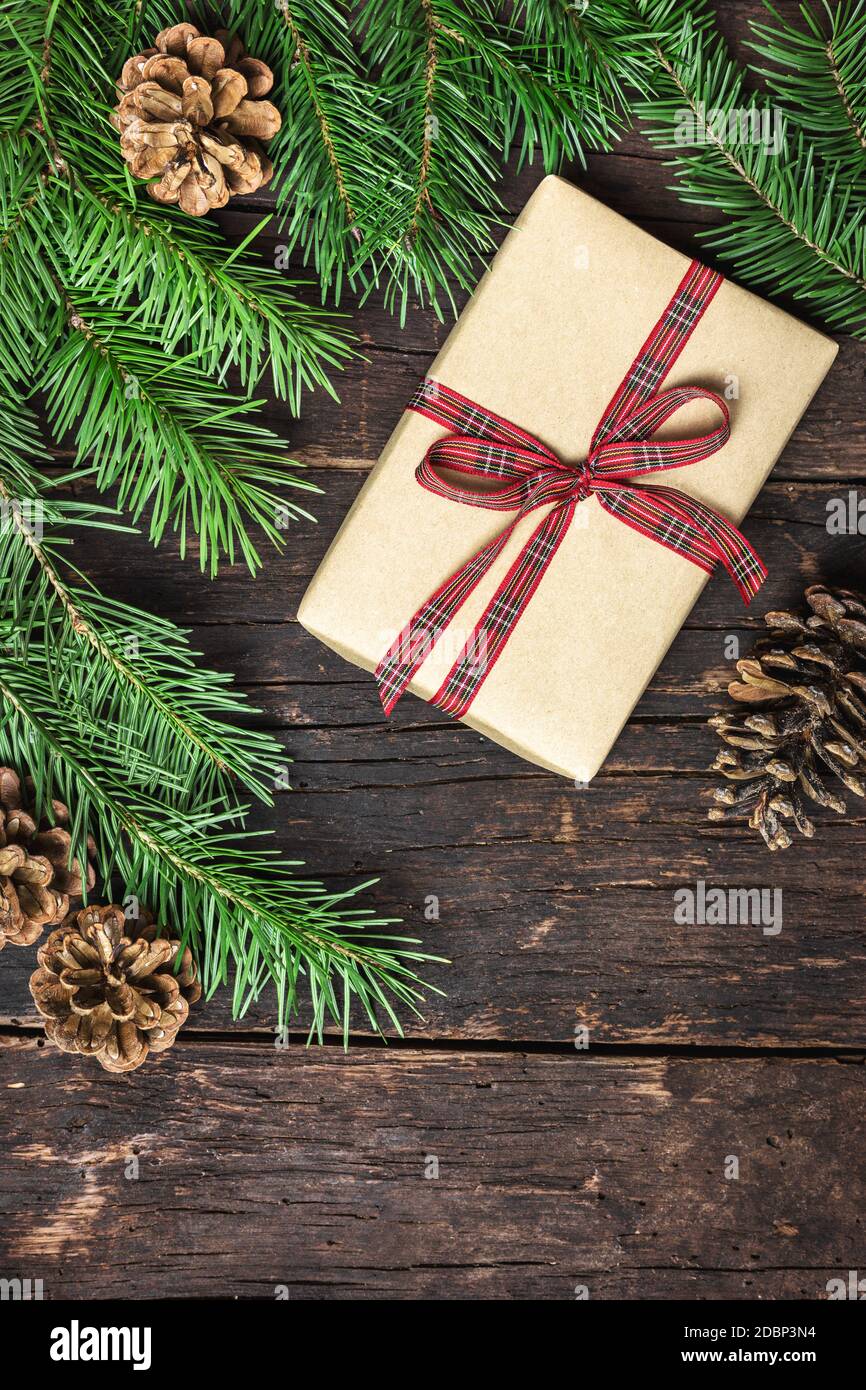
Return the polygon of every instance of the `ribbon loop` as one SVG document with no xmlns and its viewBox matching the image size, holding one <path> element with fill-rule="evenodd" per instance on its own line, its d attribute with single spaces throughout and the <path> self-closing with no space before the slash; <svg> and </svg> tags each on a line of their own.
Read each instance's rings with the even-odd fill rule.
<svg viewBox="0 0 866 1390">
<path fill-rule="evenodd" d="M 585 464 L 567 465 L 531 434 L 435 381 L 425 381 L 409 406 L 452 430 L 430 446 L 415 475 L 422 487 L 452 502 L 516 514 L 506 527 L 442 584 L 412 618 L 381 660 L 375 676 L 385 711 L 389 714 L 445 629 L 501 553 L 522 517 L 542 506 L 550 507 L 516 557 L 431 703 L 460 718 L 465 713 L 501 653 L 570 526 L 577 505 L 592 496 L 611 515 L 708 572 L 721 562 L 747 604 L 767 575 L 764 566 L 740 532 L 720 514 L 691 497 L 666 486 L 646 486 L 632 479 L 706 459 L 723 447 L 730 435 L 730 416 L 725 400 L 709 390 L 689 385 L 657 390 L 721 283 L 721 277 L 694 261 L 598 423 Z M 656 440 L 651 436 L 680 410 L 698 399 L 712 402 L 722 418 L 714 430 L 695 438 Z M 447 472 L 467 481 L 451 481 Z"/>
<path fill-rule="evenodd" d="M 675 387 L 659 393 L 625 416 L 617 429 L 597 440 L 590 453 L 590 466 L 594 476 L 601 478 L 610 476 L 627 477 L 679 467 L 707 458 L 724 446 L 730 436 L 730 416 L 726 402 L 714 392 L 694 387 Z M 705 435 L 678 440 L 651 440 L 653 433 L 691 402 L 704 399 L 716 406 L 722 418 L 719 426 Z"/>
</svg>

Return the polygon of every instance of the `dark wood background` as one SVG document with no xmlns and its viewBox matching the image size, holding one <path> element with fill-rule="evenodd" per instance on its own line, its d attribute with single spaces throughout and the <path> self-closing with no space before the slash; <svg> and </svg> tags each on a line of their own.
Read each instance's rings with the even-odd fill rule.
<svg viewBox="0 0 866 1390">
<path fill-rule="evenodd" d="M 763 610 L 796 602 L 804 584 L 822 577 L 866 582 L 861 538 L 827 535 L 826 501 L 866 487 L 865 347 L 843 337 L 837 362 L 754 507 L 745 530 L 771 568 L 755 614 L 746 615 L 726 582 L 711 582 L 598 778 L 585 790 L 524 763 L 410 697 L 386 724 L 371 680 L 316 643 L 294 620 L 300 596 L 405 404 L 449 329 L 415 309 L 403 330 L 374 303 L 351 311 L 366 354 L 339 379 L 341 405 L 316 395 L 296 423 L 275 405 L 271 416 L 322 488 L 315 525 L 298 525 L 255 582 L 240 567 L 209 583 L 167 543 L 155 554 L 143 540 L 89 539 L 85 569 L 109 591 L 190 626 L 208 661 L 235 673 L 293 758 L 292 789 L 266 818 L 281 845 L 334 885 L 378 876 L 368 899 L 453 963 L 427 972 L 444 992 L 386 1048 L 359 1031 L 347 1057 L 336 1043 L 306 1051 L 301 1030 L 278 1049 L 267 1005 L 234 1023 L 224 997 L 198 1009 L 173 1050 L 130 1077 L 113 1077 L 45 1045 L 27 992 L 31 953 L 9 949 L 0 960 L 2 1128 L 0 1276 L 43 1278 L 47 1297 L 518 1297 L 667 1298 L 822 1299 L 829 1278 L 866 1265 L 862 1166 L 866 987 L 863 911 L 864 809 L 820 823 L 818 837 L 771 858 L 746 830 L 716 827 L 705 820 L 714 740 L 704 721 L 720 706 L 731 671 L 724 639 L 737 634 L 745 651 Z M 659 237 L 690 253 L 710 213 L 678 203 L 659 155 L 635 133 L 612 152 L 566 174 Z M 785 926 L 772 938 L 756 927 L 675 925 L 673 890 L 702 878 L 714 884 L 782 888 Z M 505 180 L 508 208 L 517 211 L 542 175 L 534 168 Z M 220 215 L 230 238 L 245 234 L 260 202 Z M 722 9 L 724 26 L 741 36 L 750 5 Z M 428 895 L 439 897 L 439 921 L 424 919 Z M 589 1028 L 589 1050 L 575 1048 L 575 1029 Z M 278 237 L 259 238 L 266 258 Z"/>
</svg>

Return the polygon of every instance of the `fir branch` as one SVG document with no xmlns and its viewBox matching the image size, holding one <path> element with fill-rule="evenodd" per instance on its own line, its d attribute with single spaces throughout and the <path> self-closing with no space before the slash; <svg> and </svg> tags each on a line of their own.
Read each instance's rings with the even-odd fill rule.
<svg viewBox="0 0 866 1390">
<path fill-rule="evenodd" d="M 462 6 L 449 0 L 369 0 L 356 21 L 365 64 L 390 130 L 394 131 L 396 157 L 382 167 L 375 204 L 364 215 L 364 241 L 357 255 L 374 257 L 384 267 L 386 306 L 398 308 L 403 321 L 410 293 L 428 301 L 441 316 L 439 298 L 443 290 L 453 306 L 452 282 L 468 288 L 474 280 L 478 257 L 493 248 L 492 228 L 500 206 L 493 190 L 497 170 L 484 117 L 487 87 L 473 49 L 474 25 Z M 407 152 L 414 163 L 406 170 Z"/>
<path fill-rule="evenodd" d="M 153 671 L 147 671 L 147 677 L 137 671 L 131 663 L 110 646 L 92 617 L 87 614 L 81 601 L 76 599 L 63 581 L 45 549 L 36 538 L 34 527 L 25 517 L 18 500 L 9 490 L 8 483 L 0 472 L 0 495 L 7 524 L 13 527 L 23 545 L 27 547 L 41 573 L 41 578 L 56 597 L 62 611 L 62 617 L 77 638 L 82 639 L 91 647 L 99 660 L 108 668 L 115 679 L 127 686 L 132 694 L 144 703 L 151 705 L 175 737 L 186 740 L 206 762 L 211 762 L 217 771 L 227 774 L 233 772 L 222 755 L 209 745 L 185 715 L 168 703 L 152 679 Z"/>
<path fill-rule="evenodd" d="M 687 8 L 670 0 L 639 0 L 641 14 L 661 35 L 654 47 L 659 70 L 657 94 L 637 106 L 652 139 L 665 149 L 674 151 L 679 195 L 685 201 L 714 206 L 725 215 L 725 223 L 700 234 L 746 278 L 800 298 L 832 326 L 858 334 L 866 332 L 866 231 L 863 205 L 853 206 L 851 187 L 845 187 L 832 166 L 823 167 L 801 132 L 794 140 L 755 140 L 738 114 L 749 109 L 773 119 L 768 99 L 753 96 L 747 89 L 743 75 L 712 30 L 712 14 L 701 0 Z M 684 134 L 685 117 L 693 128 Z"/>
<path fill-rule="evenodd" d="M 18 0 L 0 0 L 0 36 L 4 49 L 3 81 L 0 91 L 0 131 L 4 136 L 34 128 L 39 115 L 37 91 L 33 78 L 36 73 L 43 88 L 47 80 L 49 64 L 48 30 L 51 12 L 57 6 L 57 0 L 25 4 Z"/>
<path fill-rule="evenodd" d="M 175 209 L 147 202 L 142 211 L 143 185 L 130 182 L 118 154 L 116 133 L 108 126 L 110 81 L 104 67 L 95 71 L 63 68 L 64 96 L 55 99 L 60 158 L 70 193 L 54 212 L 66 221 L 56 238 L 63 247 L 77 242 L 80 252 L 73 273 L 79 285 L 99 294 L 107 305 L 125 305 L 164 341 L 167 350 L 196 353 L 203 371 L 224 377 L 229 368 L 237 367 L 246 392 L 252 392 L 268 369 L 274 394 L 287 400 L 294 414 L 300 409 L 301 391 L 320 386 L 335 395 L 328 371 L 341 368 L 352 354 L 349 333 L 333 314 L 304 305 L 295 292 L 303 285 L 246 253 L 246 248 L 269 221 L 265 219 L 247 235 L 243 245 L 228 253 L 214 223 L 187 219 Z M 120 51 L 106 63 L 117 71 L 127 53 Z M 94 112 L 89 122 L 82 121 L 81 112 Z"/>
<path fill-rule="evenodd" d="M 418 173 L 416 194 L 408 234 L 413 243 L 418 235 L 420 212 L 425 205 L 435 214 L 429 190 L 430 171 L 433 149 L 433 135 L 435 116 L 433 105 L 438 57 L 437 31 L 441 26 L 433 8 L 432 0 L 421 0 L 424 22 L 427 36 L 424 70 L 423 121 L 422 147 Z M 460 41 L 462 36 L 451 35 Z"/>
<path fill-rule="evenodd" d="M 196 755 L 195 777 L 205 774 L 204 791 L 213 772 L 227 775 L 269 800 L 268 782 L 256 771 L 256 759 L 276 755 L 276 745 L 258 735 L 231 732 L 210 720 L 208 708 L 222 704 L 226 712 L 243 713 L 243 701 L 218 693 L 226 679 L 207 672 L 201 703 L 196 671 L 182 632 L 138 610 L 103 598 L 80 574 L 74 584 L 61 576 L 61 550 L 68 527 L 100 526 L 122 536 L 130 529 L 118 523 L 115 510 L 61 499 L 43 478 L 38 466 L 51 461 L 42 447 L 32 412 L 6 401 L 0 409 L 0 497 L 2 504 L 0 535 L 0 588 L 12 626 L 7 645 L 24 662 L 50 657 L 53 664 L 45 667 L 45 686 L 54 690 L 62 686 L 61 671 L 68 671 L 74 689 L 81 673 L 86 682 L 93 657 L 108 679 L 101 713 L 107 723 L 124 729 L 124 739 L 137 738 L 139 752 L 150 762 L 158 743 L 167 757 Z M 47 635 L 44 653 L 32 649 L 30 637 L 34 627 Z M 187 689 L 187 703 L 182 711 L 176 705 L 177 690 Z M 134 662 L 123 650 L 130 639 L 136 649 Z M 169 663 L 164 652 L 169 644 L 176 649 Z M 62 567 L 75 574 L 67 554 Z M 165 763 L 161 770 L 168 777 L 170 769 Z"/>
<path fill-rule="evenodd" d="M 286 399 L 293 414 L 300 410 L 302 392 L 319 386 L 337 399 L 327 371 L 341 368 L 353 354 L 349 334 L 332 314 L 305 305 L 294 293 L 304 285 L 276 269 L 259 263 L 245 254 L 245 248 L 271 220 L 265 217 L 249 233 L 243 245 L 227 256 L 217 230 L 208 222 L 189 225 L 180 236 L 177 221 L 156 205 L 146 213 L 122 195 L 111 197 L 80 182 L 74 215 L 81 230 L 78 252 L 68 271 L 71 281 L 114 308 L 129 303 L 132 290 L 135 319 L 158 336 L 168 352 L 194 353 L 203 371 L 223 379 L 231 366 L 237 368 L 244 390 L 253 391 L 268 371 L 274 395 Z"/>
<path fill-rule="evenodd" d="M 387 924 L 375 921 L 353 922 L 336 896 L 315 883 L 291 878 L 292 865 L 248 849 L 246 839 L 218 832 L 223 816 L 213 808 L 172 815 L 165 806 L 141 796 L 131 797 L 117 777 L 106 771 L 100 778 L 72 751 L 61 733 L 35 704 L 39 693 L 22 667 L 10 679 L 8 662 L 0 659 L 0 693 L 7 709 L 0 733 L 0 749 L 6 758 L 16 736 L 9 711 L 18 717 L 17 736 L 25 730 L 29 767 L 41 796 L 45 796 L 46 770 L 50 763 L 52 784 L 69 799 L 86 791 L 104 860 L 106 839 L 111 843 L 112 870 L 123 880 L 125 891 L 152 906 L 159 919 L 177 925 L 184 945 L 190 945 L 199 963 L 207 996 L 228 983 L 233 966 L 236 1016 L 260 996 L 265 980 L 277 984 L 279 1024 L 298 1011 L 298 977 L 306 975 L 312 1014 L 310 1034 L 321 1039 L 329 1015 L 348 1036 L 351 1000 L 359 1001 L 373 1030 L 381 1032 L 380 1010 L 399 1033 L 402 1028 L 391 999 L 417 1012 L 423 989 L 410 964 L 431 958 L 409 948 L 413 940 L 387 937 L 383 946 L 368 928 Z M 343 983 L 340 993 L 335 988 L 335 977 Z"/>
<path fill-rule="evenodd" d="M 314 264 L 325 289 L 339 295 L 345 278 L 365 297 L 382 284 L 386 306 L 405 314 L 410 294 L 430 303 L 439 314 L 442 297 L 452 301 L 453 285 L 471 286 L 480 260 L 493 248 L 493 229 L 502 212 L 495 188 L 501 163 L 519 137 L 521 159 L 531 159 L 539 146 L 547 168 L 555 168 L 563 157 L 582 158 L 586 149 L 609 146 L 624 122 L 623 98 L 628 85 L 644 86 L 653 60 L 629 0 L 606 0 L 580 13 L 564 0 L 522 0 L 508 8 L 488 0 L 369 0 L 359 8 L 342 0 L 284 0 L 251 13 L 243 0 L 226 0 L 220 15 L 229 28 L 243 21 L 255 45 L 275 71 L 284 99 L 284 126 L 274 145 L 278 208 L 286 213 L 286 242 Z"/>
<path fill-rule="evenodd" d="M 98 291 L 109 306 L 123 305 L 159 334 L 170 352 L 196 353 L 204 372 L 223 378 L 229 367 L 238 367 L 243 387 L 250 393 L 270 366 L 273 391 L 297 411 L 302 391 L 320 385 L 335 395 L 328 375 L 350 356 L 348 331 L 330 314 L 305 306 L 296 295 L 298 283 L 245 253 L 255 231 L 235 253 L 227 254 L 213 225 L 194 224 L 173 209 L 152 205 L 144 215 L 138 205 L 144 188 L 130 180 L 117 150 L 117 134 L 106 124 L 114 89 L 113 76 L 128 53 L 129 0 L 119 9 L 105 0 L 86 7 L 78 0 L 59 9 L 55 3 L 32 7 L 22 34 L 10 19 L 26 8 L 23 0 L 5 0 L 0 9 L 32 87 L 32 106 L 39 114 L 16 131 L 19 146 L 27 135 L 36 148 L 28 161 L 34 178 L 42 149 L 42 180 L 57 199 L 49 214 L 58 221 L 57 243 L 82 247 L 78 262 L 79 285 Z M 0 163 L 0 216 L 14 191 L 13 156 Z M 21 209 L 39 212 L 34 195 Z M 50 54 L 50 60 L 36 65 L 38 49 Z M 26 268 L 25 254 L 12 258 Z"/>
<path fill-rule="evenodd" d="M 191 537 L 198 537 L 201 570 L 216 574 L 221 554 L 233 564 L 238 553 L 252 571 L 260 565 L 260 557 L 245 528 L 250 519 L 277 548 L 284 543 L 282 519 L 310 515 L 294 502 L 286 502 L 274 489 L 287 480 L 285 447 L 275 434 L 247 419 L 257 403 L 225 395 L 187 359 L 167 358 L 161 344 L 124 316 L 61 286 L 70 334 L 46 355 L 39 383 L 46 394 L 49 419 L 60 436 L 74 429 L 78 448 L 75 477 L 92 476 L 101 491 L 117 486 L 120 505 L 129 507 L 135 520 L 150 506 L 150 537 L 157 544 L 169 526 L 179 535 L 182 555 Z M 316 492 L 314 484 L 292 476 L 292 486 Z"/>
<path fill-rule="evenodd" d="M 0 300 L 3 331 L 0 352 L 0 389 L 8 394 L 32 375 L 33 364 L 50 342 L 57 319 L 58 297 L 51 275 L 51 257 L 45 254 L 43 207 L 47 197 L 43 177 L 45 154 L 43 147 L 30 141 L 19 132 L 0 141 Z"/>
<path fill-rule="evenodd" d="M 268 149 L 274 161 L 277 208 L 287 216 L 281 230 L 289 247 L 298 249 L 305 262 L 313 262 L 323 288 L 339 302 L 346 277 L 363 291 L 372 288 L 379 273 L 374 257 L 361 248 L 368 209 L 375 206 L 383 169 L 392 168 L 397 157 L 395 139 L 383 117 L 374 88 L 366 81 L 351 41 L 346 5 L 340 0 L 289 0 L 251 12 L 243 0 L 227 0 L 220 10 L 226 26 L 247 32 L 247 40 L 274 70 L 283 118 L 281 130 Z"/>
<path fill-rule="evenodd" d="M 627 122 L 632 95 L 648 91 L 652 75 L 651 29 L 642 21 L 630 0 L 609 0 L 602 5 L 580 0 L 515 0 L 512 24 L 505 35 L 515 54 L 504 74 L 506 89 L 513 92 L 506 150 L 522 128 L 521 160 L 532 159 L 536 145 L 540 145 L 546 171 L 555 171 L 563 157 L 584 162 L 587 149 L 606 149 L 612 145 Z"/>
<path fill-rule="evenodd" d="M 329 313 L 301 304 L 295 282 L 250 257 L 246 243 L 228 255 L 213 227 L 192 224 L 169 208 L 142 214 L 107 121 L 111 71 L 119 71 L 135 7 L 127 0 L 74 0 L 29 6 L 22 0 L 0 0 L 0 34 L 5 28 L 32 100 L 22 101 L 17 128 L 8 114 L 0 152 L 0 284 L 6 345 L 0 357 L 0 387 L 8 393 L 38 370 L 47 389 L 59 387 L 65 366 L 71 371 L 70 391 L 50 402 L 59 429 L 75 428 L 79 446 L 76 468 L 91 472 L 103 487 L 116 482 L 136 518 L 152 500 L 151 536 L 157 542 L 169 525 L 180 532 L 182 548 L 190 531 L 199 533 L 201 566 L 215 573 L 221 556 L 241 555 L 251 569 L 261 561 L 246 531 L 250 522 L 281 545 L 284 519 L 308 514 L 273 491 L 283 484 L 314 490 L 295 475 L 279 440 L 249 418 L 257 403 L 220 393 L 219 384 L 234 367 L 248 396 L 269 368 L 274 391 L 297 410 L 302 391 L 319 385 L 334 394 L 328 375 L 350 355 L 346 332 Z M 219 426 L 219 440 L 208 439 L 210 427 Z M 130 395 L 131 381 L 148 387 Z M 71 392 L 80 418 L 68 407 Z"/>
<path fill-rule="evenodd" d="M 256 234 L 255 230 L 229 255 L 212 223 L 194 222 L 173 208 L 147 203 L 147 212 L 140 210 L 145 186 L 129 181 L 118 154 L 116 134 L 107 123 L 114 88 L 106 67 L 116 72 L 127 54 L 115 53 L 99 68 L 82 73 L 63 67 L 64 91 L 55 98 L 56 137 L 63 152 L 69 184 L 78 195 L 69 211 L 84 253 L 78 267 L 110 302 L 140 306 L 140 316 L 153 328 L 159 327 L 167 349 L 195 352 L 204 371 L 222 376 L 231 365 L 239 368 L 244 389 L 252 391 L 270 366 L 274 393 L 287 399 L 293 412 L 299 410 L 301 390 L 323 385 L 333 395 L 328 373 L 351 356 L 348 333 L 331 314 L 304 306 L 294 293 L 300 286 L 274 267 L 247 256 L 245 248 Z M 122 41 L 115 23 L 113 38 L 115 51 Z M 118 218 L 118 225 L 106 230 L 106 216 Z M 94 111 L 88 124 L 82 122 L 81 111 Z"/>
<path fill-rule="evenodd" d="M 295 50 L 296 60 L 302 69 L 314 116 L 319 128 L 321 140 L 336 188 L 339 201 L 345 212 L 347 226 L 352 229 L 357 218 L 347 189 L 344 173 L 334 145 L 330 123 L 320 96 L 309 46 L 298 28 L 288 2 L 279 7 Z"/>
<path fill-rule="evenodd" d="M 837 167 L 840 176 L 855 181 L 859 198 L 866 195 L 866 3 L 862 0 L 844 0 L 839 4 L 816 11 L 808 4 L 800 5 L 802 28 L 766 3 L 774 23 L 750 22 L 755 39 L 751 46 L 770 66 L 756 69 L 789 119 L 811 142 L 818 158 Z"/>
<path fill-rule="evenodd" d="M 329 1016 L 347 1033 L 351 1004 L 357 1001 L 375 1029 L 387 1018 L 399 1029 L 394 1002 L 418 1009 L 422 988 L 412 966 L 425 958 L 410 941 L 377 933 L 388 924 L 353 906 L 354 893 L 332 893 L 315 881 L 294 877 L 296 865 L 255 847 L 244 827 L 247 808 L 236 799 L 236 781 L 268 800 L 286 755 L 270 736 L 225 722 L 246 712 L 245 704 L 222 677 L 197 666 L 181 631 L 134 608 L 105 601 L 84 579 L 68 580 L 61 549 L 82 525 L 118 529 L 110 511 L 44 493 L 37 466 L 43 455 L 32 416 L 24 407 L 0 402 L 0 596 L 0 758 L 33 776 L 40 808 L 57 796 L 72 808 L 73 852 L 81 853 L 89 833 L 96 841 L 96 865 L 105 896 L 119 885 L 180 929 L 199 961 L 208 994 L 234 977 L 234 1006 L 238 1015 L 269 985 L 275 986 L 280 1023 L 298 1009 L 300 982 L 307 982 L 312 1033 L 320 1036 Z M 41 536 L 8 503 L 39 503 L 46 534 Z M 135 656 L 123 654 L 130 635 L 135 637 Z"/>
</svg>

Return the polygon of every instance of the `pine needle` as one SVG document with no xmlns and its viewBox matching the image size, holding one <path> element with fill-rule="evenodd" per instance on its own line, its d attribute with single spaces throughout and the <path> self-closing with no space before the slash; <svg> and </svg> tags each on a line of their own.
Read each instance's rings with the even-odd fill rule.
<svg viewBox="0 0 866 1390">
<path fill-rule="evenodd" d="M 38 806 L 46 811 L 57 797 L 72 809 L 72 852 L 83 858 L 88 834 L 95 838 L 98 888 L 105 897 L 135 898 L 178 929 L 195 954 L 208 995 L 228 984 L 238 1017 L 270 988 L 281 1027 L 303 1006 L 318 1038 L 330 1019 L 346 1036 L 353 1006 L 377 1032 L 387 1023 L 400 1028 L 395 1005 L 418 1011 L 425 988 L 413 967 L 432 958 L 415 949 L 417 942 L 385 931 L 391 922 L 354 903 L 358 890 L 339 894 L 297 873 L 301 866 L 262 846 L 246 826 L 245 790 L 269 804 L 276 786 L 284 784 L 286 754 L 271 736 L 247 727 L 251 710 L 226 677 L 200 667 L 183 631 L 134 607 L 105 599 L 70 563 L 69 546 L 95 526 L 117 533 L 119 544 L 126 529 L 109 508 L 89 506 L 45 491 L 37 467 L 45 457 L 34 418 L 26 408 L 6 401 L 0 412 L 0 759 L 33 777 Z"/>
<path fill-rule="evenodd" d="M 10 78 L 0 94 L 0 298 L 4 333 L 0 359 L 0 390 L 27 396 L 34 386 L 47 392 L 52 423 L 76 439 L 75 471 L 107 489 L 115 485 L 136 519 L 150 506 L 150 534 L 155 544 L 172 528 L 186 549 L 195 540 L 201 567 L 214 575 L 223 559 L 256 569 L 262 562 L 251 527 L 280 547 L 289 520 L 310 514 L 296 502 L 282 499 L 285 487 L 313 491 L 277 437 L 257 422 L 252 392 L 265 385 L 297 413 L 304 392 L 318 387 L 336 396 L 330 377 L 351 356 L 350 333 L 337 315 L 301 302 L 300 283 L 253 254 L 249 244 L 268 218 L 251 231 L 243 246 L 229 252 L 213 222 L 198 223 L 147 198 L 145 185 L 129 179 L 108 120 L 116 75 L 140 38 L 138 27 L 157 22 L 153 9 L 124 0 L 35 4 L 27 0 L 0 0 L 0 37 L 8 51 Z M 237 373 L 242 395 L 225 390 L 231 372 Z"/>
<path fill-rule="evenodd" d="M 794 297 L 833 328 L 863 336 L 866 331 L 866 206 L 836 161 L 823 159 L 803 128 L 773 125 L 777 118 L 770 97 L 750 90 L 745 72 L 730 58 L 723 40 L 715 33 L 713 11 L 701 0 L 684 6 L 679 0 L 638 0 L 640 14 L 659 36 L 653 44 L 658 66 L 655 93 L 636 106 L 651 138 L 662 148 L 675 153 L 671 165 L 677 176 L 676 190 L 683 201 L 719 209 L 724 222 L 699 234 L 745 280 Z"/>
</svg>

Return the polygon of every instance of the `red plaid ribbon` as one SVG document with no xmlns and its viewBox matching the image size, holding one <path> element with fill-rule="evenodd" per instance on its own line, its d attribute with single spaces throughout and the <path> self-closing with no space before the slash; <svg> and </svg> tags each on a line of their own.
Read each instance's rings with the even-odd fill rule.
<svg viewBox="0 0 866 1390">
<path fill-rule="evenodd" d="M 452 431 L 432 444 L 415 474 L 421 485 L 440 496 L 468 505 L 517 513 L 508 526 L 450 577 L 423 604 L 386 653 L 375 672 L 381 700 L 389 715 L 442 633 L 502 551 L 519 521 L 537 507 L 553 504 L 512 564 L 432 703 L 457 718 L 464 715 L 497 660 L 569 528 L 578 504 L 592 495 L 612 515 L 710 573 L 719 561 L 727 570 L 747 604 L 767 576 L 763 564 L 742 534 L 720 515 L 693 498 L 666 486 L 645 487 L 628 481 L 642 475 L 701 461 L 723 447 L 730 434 L 729 411 L 717 394 L 688 385 L 657 391 L 722 282 L 722 277 L 694 260 L 596 427 L 585 466 L 568 466 L 534 436 L 437 382 L 426 379 L 408 406 Z M 654 442 L 650 436 L 683 406 L 698 398 L 715 403 L 722 422 L 704 437 Z M 439 469 L 502 484 L 493 490 L 479 491 L 445 479 Z"/>
</svg>

